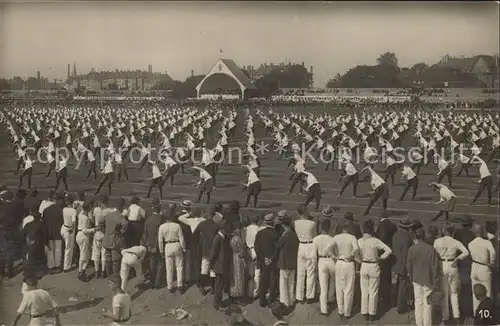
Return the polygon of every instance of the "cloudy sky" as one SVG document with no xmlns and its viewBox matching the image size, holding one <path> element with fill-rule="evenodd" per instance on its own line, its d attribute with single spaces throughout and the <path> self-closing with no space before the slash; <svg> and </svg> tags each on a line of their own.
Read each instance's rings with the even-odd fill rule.
<svg viewBox="0 0 500 326">
<path fill-rule="evenodd" d="M 269 3 L 191 2 L 187 3 L 141 2 L 69 2 L 24 2 L 0 2 L 0 75 L 4 77 L 36 75 L 36 69 L 49 78 L 65 78 L 68 63 L 76 62 L 78 73 L 111 69 L 145 69 L 152 63 L 154 71 L 166 71 L 175 79 L 184 80 L 192 69 L 198 74 L 206 73 L 219 57 L 230 58 L 240 65 L 290 61 L 314 66 L 316 86 L 323 86 L 326 80 L 358 64 L 373 64 L 380 53 L 390 51 L 396 53 L 402 67 L 418 62 L 435 63 L 445 54 L 458 55 L 493 54 L 498 52 L 499 40 L 499 3 L 415 3 L 377 4 L 353 3 Z"/>
</svg>

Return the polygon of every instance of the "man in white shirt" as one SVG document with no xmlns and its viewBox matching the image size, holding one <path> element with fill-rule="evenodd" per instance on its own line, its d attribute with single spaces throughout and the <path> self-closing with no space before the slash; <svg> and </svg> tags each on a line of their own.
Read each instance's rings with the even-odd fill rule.
<svg viewBox="0 0 500 326">
<path fill-rule="evenodd" d="M 449 163 L 444 158 L 439 156 L 439 154 L 434 154 L 434 159 L 437 163 L 438 170 L 437 177 L 437 183 L 441 183 L 441 182 L 445 176 L 447 177 L 449 186 L 450 188 L 452 185 L 452 169 Z"/>
<path fill-rule="evenodd" d="M 492 194 L 493 182 L 493 178 L 491 174 L 485 161 L 478 156 L 476 156 L 471 159 L 471 162 L 480 164 L 479 170 L 481 179 L 476 183 L 479 183 L 479 187 L 477 192 L 471 204 L 472 206 L 481 195 L 485 188 L 488 193 L 488 205 L 492 205 Z"/>
<path fill-rule="evenodd" d="M 467 177 L 469 176 L 469 172 L 468 169 L 471 165 L 470 158 L 466 156 L 461 153 L 458 153 L 456 156 L 457 160 L 461 163 L 461 166 L 459 171 L 456 175 L 457 177 L 461 175 L 463 171 L 464 171 Z"/>
<path fill-rule="evenodd" d="M 174 216 L 173 212 L 167 210 L 163 212 L 166 222 L 160 226 L 158 233 L 158 243 L 160 255 L 165 256 L 166 272 L 166 277 L 167 287 L 171 293 L 175 292 L 174 281 L 174 269 L 176 270 L 177 288 L 181 293 L 184 293 L 184 254 L 186 246 L 181 227 L 178 223 L 173 222 Z"/>
<path fill-rule="evenodd" d="M 243 184 L 244 188 L 245 191 L 246 188 L 247 192 L 247 196 L 246 200 L 245 207 L 248 207 L 251 198 L 253 195 L 254 200 L 253 201 L 253 206 L 256 207 L 258 201 L 258 197 L 262 189 L 260 180 L 257 174 L 250 166 L 251 165 L 246 165 L 245 168 L 247 169 L 246 174 L 248 178 L 247 182 Z"/>
<path fill-rule="evenodd" d="M 312 217 L 306 216 L 300 216 L 294 223 L 294 228 L 299 240 L 299 244 L 297 256 L 297 272 L 296 297 L 297 301 L 302 302 L 304 301 L 304 287 L 306 284 L 306 298 L 310 303 L 314 299 L 316 292 L 317 267 L 316 264 L 317 255 L 313 245 L 313 239 L 316 235 L 317 231 L 317 227 L 316 222 L 312 220 Z"/>
<path fill-rule="evenodd" d="M 359 178 L 358 173 L 353 163 L 349 161 L 345 162 L 344 163 L 344 170 L 341 176 L 344 180 L 344 182 L 341 189 L 339 194 L 338 194 L 337 198 L 340 198 L 347 187 L 348 185 L 352 183 L 353 187 L 353 198 L 355 198 L 357 189 L 358 181 Z"/>
<path fill-rule="evenodd" d="M 108 195 L 111 196 L 111 191 L 114 177 L 113 160 L 113 156 L 110 154 L 107 161 L 106 161 L 104 169 L 102 172 L 102 178 L 100 183 L 96 191 L 95 195 L 99 194 L 100 191 L 103 185 L 107 182 L 108 182 Z"/>
<path fill-rule="evenodd" d="M 315 211 L 319 211 L 322 196 L 322 192 L 321 187 L 318 181 L 314 175 L 307 171 L 302 172 L 302 176 L 305 180 L 306 199 L 304 203 L 304 207 L 305 205 L 306 209 L 310 202 L 315 201 Z M 293 190 L 291 188 L 290 192 Z"/>
<path fill-rule="evenodd" d="M 163 192 L 162 191 L 163 182 L 162 179 L 162 175 L 158 166 L 156 162 L 154 161 L 148 161 L 151 165 L 152 169 L 152 176 L 150 180 L 151 180 L 146 197 L 147 198 L 149 198 L 151 194 L 153 187 L 156 187 L 160 195 L 160 199 L 162 199 Z"/>
<path fill-rule="evenodd" d="M 479 283 L 485 286 L 487 292 L 487 296 L 491 298 L 492 290 L 492 273 L 491 269 L 494 265 L 496 260 L 496 253 L 491 241 L 485 239 L 486 234 L 482 225 L 474 224 L 472 230 L 476 238 L 469 243 L 468 246 L 472 263 L 471 272 L 472 288 L 475 284 Z M 473 311 L 476 311 L 479 304 L 479 301 L 473 295 Z"/>
<path fill-rule="evenodd" d="M 335 269 L 335 281 L 336 295 L 338 307 L 338 313 L 342 321 L 351 317 L 353 303 L 355 280 L 355 260 L 359 261 L 359 248 L 357 240 L 355 236 L 349 234 L 349 224 L 346 220 L 342 225 L 342 233 L 334 236 L 332 242 L 333 242 L 334 252 L 337 253 Z"/>
<path fill-rule="evenodd" d="M 260 280 L 260 269 L 259 269 L 256 261 L 257 257 L 254 247 L 255 239 L 257 232 L 262 228 L 259 225 L 259 215 L 250 215 L 249 219 L 250 221 L 250 225 L 246 226 L 244 230 L 243 240 L 245 241 L 246 247 L 247 252 L 250 259 L 248 265 L 247 263 L 248 274 L 254 277 L 249 280 L 247 287 L 248 291 L 247 290 L 248 295 L 253 296 L 253 298 L 257 298 L 258 294 L 258 288 Z"/>
<path fill-rule="evenodd" d="M 169 179 L 170 181 L 170 185 L 173 185 L 175 174 L 179 171 L 180 167 L 180 164 L 174 160 L 168 155 L 167 154 L 162 158 L 165 165 L 165 172 L 166 174 L 162 182 L 164 185 Z"/>
<path fill-rule="evenodd" d="M 68 175 L 67 168 L 69 157 L 64 156 L 60 151 L 57 158 L 56 156 L 56 183 L 55 190 L 56 192 L 58 188 L 61 181 L 63 182 L 65 187 L 65 191 L 68 191 L 68 187 L 67 178 Z"/>
<path fill-rule="evenodd" d="M 128 247 L 138 246 L 142 237 L 144 228 L 145 212 L 143 208 L 139 206 L 140 200 L 136 195 L 131 200 L 131 204 L 128 209 L 128 222 L 129 220 L 128 229 L 126 235 L 126 242 Z"/>
<path fill-rule="evenodd" d="M 406 184 L 401 196 L 398 201 L 402 201 L 409 190 L 411 188 L 413 189 L 412 198 L 412 202 L 415 198 L 419 183 L 418 176 L 412 169 L 409 165 L 404 165 L 406 166 L 403 166 L 401 178 L 402 179 L 406 178 Z"/>
<path fill-rule="evenodd" d="M 370 183 L 373 190 L 371 199 L 369 204 L 363 215 L 365 216 L 368 215 L 371 209 L 376 202 L 380 199 L 382 200 L 382 207 L 384 211 L 387 210 L 387 204 L 389 196 L 389 189 L 386 183 L 371 167 L 367 166 L 361 172 L 361 174 L 364 170 L 368 170 L 370 173 Z"/>
<path fill-rule="evenodd" d="M 214 187 L 214 181 L 212 175 L 206 170 L 202 168 L 197 166 L 194 166 L 190 168 L 193 169 L 200 171 L 200 179 L 196 186 L 200 188 L 200 191 L 197 198 L 196 202 L 200 201 L 204 193 L 206 194 L 206 203 L 208 204 L 210 203 L 211 193 Z"/>
<path fill-rule="evenodd" d="M 146 247 L 137 245 L 139 246 L 133 246 L 129 248 L 125 249 L 121 251 L 122 256 L 121 263 L 120 273 L 121 281 L 121 289 L 126 292 L 126 287 L 129 277 L 130 269 L 134 269 L 137 277 L 143 277 L 142 268 L 142 264 L 145 257 L 147 251 Z"/>
<path fill-rule="evenodd" d="M 361 304 L 361 314 L 369 321 L 374 321 L 377 315 L 378 301 L 378 294 L 380 283 L 380 268 L 379 263 L 387 258 L 392 254 L 392 250 L 379 239 L 373 236 L 374 232 L 374 225 L 372 220 L 366 220 L 363 224 L 363 237 L 358 240 L 358 243 L 360 251 L 360 257 L 362 262 L 360 270 Z M 379 257 L 379 251 L 383 252 Z"/>
<path fill-rule="evenodd" d="M 65 248 L 64 250 L 63 271 L 66 272 L 70 272 L 72 267 L 73 254 L 75 242 L 76 219 L 77 217 L 76 211 L 73 207 L 73 199 L 71 195 L 66 198 L 66 207 L 64 207 L 62 211 L 63 215 L 63 224 L 61 228 L 61 235 L 63 239 Z"/>
<path fill-rule="evenodd" d="M 331 227 L 331 219 L 323 219 L 320 224 L 321 234 L 313 238 L 313 246 L 318 258 L 318 274 L 320 290 L 320 294 L 319 298 L 320 302 L 320 310 L 322 315 L 328 315 L 328 305 L 334 303 L 335 293 L 335 265 L 333 247 L 333 238 L 329 234 Z"/>
<path fill-rule="evenodd" d="M 457 198 L 453 192 L 445 185 L 433 182 L 428 186 L 433 187 L 434 191 L 439 193 L 440 197 L 440 200 L 434 204 L 442 204 L 444 205 L 437 214 L 431 221 L 436 221 L 440 216 L 445 215 L 446 220 L 450 219 L 449 218 L 449 213 L 454 211 L 455 206 L 457 201 Z"/>
<path fill-rule="evenodd" d="M 459 296 L 460 278 L 457 263 L 469 256 L 469 252 L 461 242 L 453 238 L 453 236 L 455 229 L 452 224 L 446 223 L 442 228 L 443 236 L 435 240 L 433 245 L 439 255 L 442 265 L 442 271 L 443 275 L 442 280 L 443 302 L 442 308 L 443 320 L 450 321 L 449 310 L 449 302 L 451 302 L 451 310 L 454 318 L 457 322 L 460 318 L 459 301 Z"/>
<path fill-rule="evenodd" d="M 132 314 L 131 309 L 131 298 L 129 294 L 124 292 L 120 285 L 122 281 L 119 275 L 115 274 L 117 275 L 112 275 L 109 281 L 111 289 L 113 295 L 112 302 L 112 311 L 104 310 L 102 314 L 105 317 L 110 319 L 115 322 L 112 324 L 117 324 L 127 322 L 130 318 Z"/>
<path fill-rule="evenodd" d="M 54 198 L 55 194 L 55 192 L 54 190 L 50 190 L 48 194 L 48 195 L 47 199 L 42 200 L 42 201 L 39 207 L 39 212 L 43 217 L 43 213 L 46 208 L 54 204 L 55 202 Z"/>
</svg>

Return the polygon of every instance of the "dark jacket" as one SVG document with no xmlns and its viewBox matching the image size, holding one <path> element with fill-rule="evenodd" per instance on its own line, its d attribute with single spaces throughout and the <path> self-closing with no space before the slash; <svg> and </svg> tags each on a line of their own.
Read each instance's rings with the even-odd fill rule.
<svg viewBox="0 0 500 326">
<path fill-rule="evenodd" d="M 479 304 L 475 312 L 474 319 L 474 325 L 498 325 L 498 315 L 496 312 L 499 307 L 495 307 L 494 301 L 490 298 L 486 298 Z"/>
<path fill-rule="evenodd" d="M 385 244 L 391 248 L 392 248 L 393 237 L 394 235 L 397 231 L 397 226 L 392 222 L 388 219 L 385 219 L 380 222 L 376 232 L 376 237 L 382 241 Z"/>
<path fill-rule="evenodd" d="M 122 216 L 120 211 L 116 210 L 107 214 L 104 218 L 105 225 L 105 229 L 102 246 L 106 249 L 118 251 L 123 249 L 125 244 L 124 241 L 124 236 L 127 230 L 128 226 L 128 221 Z"/>
<path fill-rule="evenodd" d="M 201 222 L 197 227 L 194 232 L 193 237 L 198 239 L 199 250 L 201 257 L 210 257 L 211 252 L 210 251 L 210 247 L 215 236 L 219 228 L 217 224 L 211 219 L 206 220 Z"/>
<path fill-rule="evenodd" d="M 49 234 L 49 240 L 62 240 L 61 231 L 62 226 L 64 221 L 63 216 L 63 212 L 62 207 L 56 204 L 52 204 L 43 211 L 43 220 L 47 227 Z"/>
<path fill-rule="evenodd" d="M 258 231 L 255 239 L 254 248 L 256 252 L 257 258 L 257 266 L 260 268 L 266 267 L 265 262 L 265 258 L 272 259 L 274 258 L 276 245 L 278 241 L 278 235 L 276 231 L 273 227 L 266 227 Z"/>
<path fill-rule="evenodd" d="M 229 261 L 231 253 L 230 247 L 229 246 L 229 242 L 226 235 L 222 236 L 218 232 L 213 239 L 212 243 L 210 247 L 210 254 L 209 258 L 210 264 L 211 269 L 217 274 L 226 274 L 228 270 Z"/>
<path fill-rule="evenodd" d="M 407 274 L 406 262 L 409 248 L 413 245 L 413 239 L 411 235 L 407 230 L 400 229 L 394 234 L 392 244 L 393 244 L 392 249 L 393 253 L 395 257 L 395 262 L 392 268 L 392 272 L 401 275 L 406 276 Z"/>
<path fill-rule="evenodd" d="M 293 259 L 298 256 L 297 255 L 298 252 L 299 242 L 297 235 L 293 230 L 289 230 L 284 232 L 279 239 L 276 245 L 275 254 L 273 260 L 277 260 L 277 268 L 285 270 L 296 270 L 297 266 L 297 259 Z"/>
<path fill-rule="evenodd" d="M 349 221 L 348 233 L 356 237 L 356 239 L 360 239 L 362 237 L 362 233 L 360 225 L 357 222 L 353 221 Z M 338 222 L 335 228 L 335 235 L 340 234 L 343 232 L 342 229 L 343 222 Z"/>
<path fill-rule="evenodd" d="M 153 253 L 158 251 L 158 233 L 160 225 L 163 224 L 163 219 L 161 215 L 157 213 L 153 213 L 150 217 L 146 219 L 145 224 L 142 240 L 143 245 L 147 248 L 149 252 L 153 252 Z"/>
<path fill-rule="evenodd" d="M 35 196 L 31 195 L 25 199 L 24 205 L 25 209 L 28 215 L 34 208 L 37 212 L 42 201 L 41 199 Z"/>
<path fill-rule="evenodd" d="M 185 249 L 188 250 L 191 248 L 191 242 L 192 234 L 191 227 L 188 225 L 178 220 L 178 216 L 183 214 L 184 213 L 180 214 L 176 217 L 175 222 L 176 223 L 180 225 L 183 235 L 185 243 Z"/>
</svg>

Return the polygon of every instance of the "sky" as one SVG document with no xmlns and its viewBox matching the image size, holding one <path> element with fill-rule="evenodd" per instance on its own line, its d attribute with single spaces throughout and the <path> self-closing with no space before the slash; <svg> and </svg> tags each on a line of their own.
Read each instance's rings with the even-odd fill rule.
<svg viewBox="0 0 500 326">
<path fill-rule="evenodd" d="M 225 2 L 69 2 L 50 1 L 10 2 L 3 0 L 0 4 L 0 76 L 6 78 L 35 76 L 37 70 L 50 79 L 65 79 L 67 72 L 67 64 L 75 62 L 78 74 L 92 70 L 146 69 L 150 63 L 156 72 L 167 72 L 173 79 L 184 80 L 194 70 L 195 74 L 206 74 L 220 57 L 232 59 L 240 66 L 257 65 L 262 63 L 295 62 L 314 67 L 314 85 L 322 88 L 327 80 L 359 64 L 375 64 L 378 56 L 385 52 L 395 52 L 401 66 L 410 66 L 417 62 L 436 63 L 445 54 L 470 56 L 480 54 L 494 54 L 499 52 L 499 4 L 494 2 L 464 3 L 369 3 Z"/>
</svg>

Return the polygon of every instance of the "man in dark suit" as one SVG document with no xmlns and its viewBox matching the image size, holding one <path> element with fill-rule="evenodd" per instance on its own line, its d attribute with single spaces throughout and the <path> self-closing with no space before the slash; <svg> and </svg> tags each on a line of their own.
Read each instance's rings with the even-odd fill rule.
<svg viewBox="0 0 500 326">
<path fill-rule="evenodd" d="M 58 194 L 55 197 L 55 204 L 51 205 L 44 210 L 42 219 L 46 225 L 49 233 L 49 250 L 47 259 L 49 271 L 51 273 L 58 273 L 62 271 L 62 243 L 61 228 L 64 222 L 63 215 L 63 209 L 65 205 L 64 195 Z"/>
<path fill-rule="evenodd" d="M 279 269 L 280 303 L 286 307 L 284 308 L 292 308 L 295 297 L 295 274 L 297 267 L 297 259 L 292 259 L 297 256 L 299 245 L 299 240 L 297 234 L 292 229 L 292 219 L 290 216 L 282 214 L 281 219 L 280 218 L 283 231 L 276 245 L 275 255 L 272 260 L 277 262 L 277 268 Z"/>
<path fill-rule="evenodd" d="M 360 239 L 362 236 L 361 228 L 359 224 L 358 223 L 354 221 L 354 216 L 352 212 L 347 212 L 344 216 L 344 220 L 348 227 L 349 232 L 348 233 L 356 237 L 356 239 Z M 342 223 L 337 223 L 335 230 L 335 234 L 340 234 L 344 231 L 342 231 L 343 227 L 345 227 L 343 223 L 341 222 Z"/>
<path fill-rule="evenodd" d="M 395 273 L 396 283 L 397 295 L 395 292 L 397 299 L 396 304 L 398 313 L 402 314 L 407 312 L 409 308 L 408 304 L 409 300 L 409 293 L 410 287 L 406 262 L 409 248 L 413 245 L 413 239 L 411 231 L 413 226 L 413 224 L 409 217 L 406 217 L 405 219 L 399 222 L 399 230 L 394 234 L 392 243 L 393 245 L 392 249 L 395 257 L 395 263 L 391 270 L 394 275 Z"/>
<path fill-rule="evenodd" d="M 179 221 L 179 216 L 181 216 L 185 214 L 185 212 L 180 212 L 176 214 L 175 213 L 175 204 L 174 207 L 174 222 L 180 225 L 184 239 L 185 243 L 185 253 L 191 250 L 191 244 L 192 234 L 191 227 L 185 223 L 181 221 Z M 184 282 L 189 284 L 191 282 L 191 278 L 189 274 L 189 269 L 190 267 L 186 264 L 190 262 L 185 257 L 184 262 L 185 266 L 184 267 L 184 272 L 185 276 L 184 278 Z M 186 257 L 186 254 L 183 255 Z"/>
<path fill-rule="evenodd" d="M 153 213 L 146 219 L 144 229 L 142 240 L 142 245 L 147 248 L 148 271 L 147 275 L 154 289 L 161 288 L 165 283 L 165 276 L 162 272 L 165 268 L 163 257 L 158 250 L 158 232 L 160 225 L 164 223 L 164 217 L 160 214 L 161 210 L 161 206 L 159 198 L 155 198 L 152 202 Z"/>
<path fill-rule="evenodd" d="M 214 222 L 213 218 L 213 214 L 208 215 L 206 220 L 202 221 L 195 230 L 193 234 L 193 238 L 198 240 L 198 251 L 201 257 L 201 274 L 198 282 L 198 286 L 202 294 L 205 295 L 208 293 L 205 287 L 210 286 L 212 287 L 212 292 L 214 289 L 213 284 L 210 273 L 209 264 L 209 258 L 211 254 L 210 249 L 213 240 L 219 228 L 218 224 Z"/>
<path fill-rule="evenodd" d="M 229 277 L 228 272 L 230 253 L 229 241 L 227 233 L 227 223 L 224 219 L 218 220 L 218 230 L 212 242 L 210 249 L 210 255 L 209 259 L 210 263 L 210 269 L 215 273 L 214 296 L 214 308 L 218 310 L 223 310 L 222 301 L 223 289 L 228 285 Z"/>
<path fill-rule="evenodd" d="M 42 201 L 39 197 L 39 192 L 36 188 L 32 190 L 30 194 L 26 199 L 24 203 L 25 211 L 28 213 L 34 211 L 38 211 L 40 205 Z"/>
<path fill-rule="evenodd" d="M 392 283 L 391 270 L 393 265 L 395 261 L 395 257 L 392 253 L 388 258 L 380 262 L 380 275 L 379 298 L 381 304 L 380 308 L 387 310 L 391 309 L 391 301 Z M 394 234 L 397 232 L 397 226 L 392 222 L 388 218 L 388 214 L 384 211 L 380 217 L 379 224 L 376 233 L 376 237 L 392 249 L 393 239 Z"/>
<path fill-rule="evenodd" d="M 106 261 L 106 271 L 108 275 L 116 274 L 119 275 L 120 271 L 122 254 L 121 256 L 121 250 L 125 248 L 125 241 L 124 237 L 128 227 L 128 222 L 121 213 L 123 206 L 120 202 L 124 202 L 124 198 L 120 198 L 118 208 L 112 208 L 108 207 L 109 200 L 107 195 L 102 195 L 100 201 L 100 203 L 104 218 L 105 226 L 105 230 L 102 244 L 105 249 Z"/>
<path fill-rule="evenodd" d="M 498 307 L 495 307 L 495 304 L 493 300 L 487 296 L 487 291 L 483 284 L 478 283 L 473 286 L 474 294 L 480 303 L 477 308 L 474 315 L 474 325 L 498 325 L 498 315 L 497 311 Z"/>
<path fill-rule="evenodd" d="M 277 273 L 277 264 L 275 260 L 273 261 L 275 253 L 275 248 L 278 241 L 278 235 L 274 227 L 274 222 L 275 218 L 273 214 L 266 214 L 264 217 L 264 224 L 262 229 L 258 231 L 255 240 L 254 248 L 257 256 L 256 263 L 261 272 L 259 284 L 259 302 L 261 307 L 264 307 L 275 300 L 277 295 L 277 285 L 278 280 Z M 269 291 L 269 297 L 267 302 L 266 300 L 266 295 Z M 291 259 L 297 260 L 296 257 L 291 257 Z"/>
<path fill-rule="evenodd" d="M 474 313 L 472 299 L 472 285 L 470 275 L 471 275 L 472 263 L 469 255 L 468 257 L 458 262 L 458 266 L 460 279 L 459 309 L 462 317 L 473 317 Z M 471 230 L 473 219 L 469 214 L 465 214 L 456 219 L 459 224 L 454 233 L 454 238 L 462 243 L 467 249 L 469 243 L 476 237 Z"/>
</svg>

